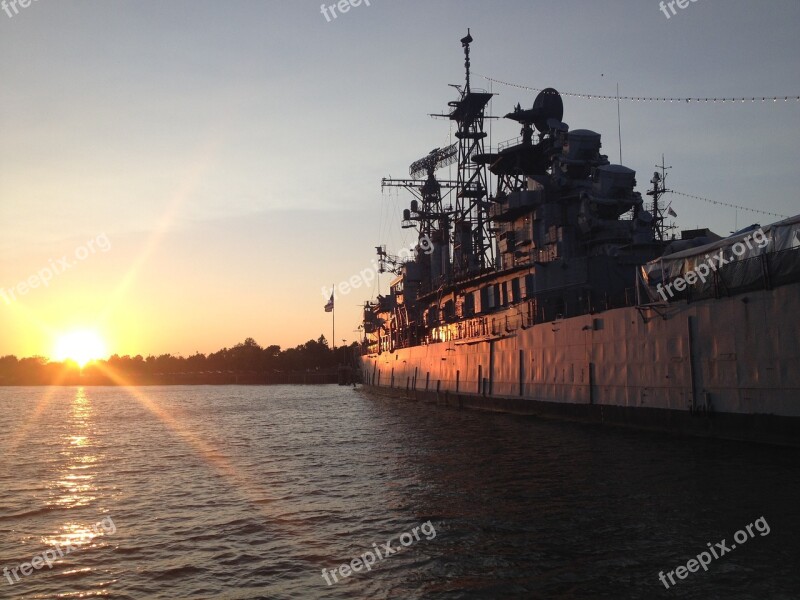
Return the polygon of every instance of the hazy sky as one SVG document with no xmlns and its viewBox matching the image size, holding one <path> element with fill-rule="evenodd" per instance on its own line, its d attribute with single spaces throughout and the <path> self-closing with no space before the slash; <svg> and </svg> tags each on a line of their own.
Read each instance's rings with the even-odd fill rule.
<svg viewBox="0 0 800 600">
<path fill-rule="evenodd" d="M 481 75 L 534 87 L 613 95 L 618 81 L 622 96 L 800 96 L 800 3 L 796 0 L 697 0 L 667 19 L 655 0 L 370 0 L 327 22 L 318 1 L 294 0 L 189 1 L 37 0 L 11 17 L 0 13 L 0 288 L 8 290 L 45 268 L 64 271 L 6 304 L 0 296 L 0 354 L 50 354 L 54 336 L 79 325 L 99 328 L 114 353 L 204 353 L 254 337 L 259 343 L 292 346 L 332 330 L 321 288 L 369 268 L 379 242 L 394 252 L 411 241 L 411 232 L 399 228 L 400 213 L 411 197 L 380 191 L 381 176 L 407 176 L 409 163 L 449 141 L 449 123 L 426 115 L 444 110 L 455 91 L 446 84 L 463 82 L 462 35 L 472 29 L 473 86 L 490 88 Z M 672 168 L 669 185 L 677 191 L 789 215 L 800 212 L 796 185 L 800 101 L 734 104 L 622 103 L 623 163 L 636 170 L 642 192 L 663 152 Z M 618 160 L 616 102 L 565 97 L 565 120 L 571 127 L 598 130 L 612 163 Z M 708 226 L 721 233 L 775 219 L 674 196 L 680 227 Z M 337 299 L 336 339 L 355 340 L 361 304 L 379 290 L 374 284 Z M 536 94 L 495 84 L 492 113 L 502 116 L 517 103 L 530 107 Z M 518 135 L 517 123 L 493 122 L 492 143 Z"/>
</svg>

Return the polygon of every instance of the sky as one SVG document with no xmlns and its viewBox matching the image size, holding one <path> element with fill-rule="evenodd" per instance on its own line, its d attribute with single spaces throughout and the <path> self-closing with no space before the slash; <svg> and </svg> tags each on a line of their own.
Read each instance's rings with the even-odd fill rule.
<svg viewBox="0 0 800 600">
<path fill-rule="evenodd" d="M 490 113 L 502 117 L 517 103 L 530 108 L 536 93 L 485 79 L 578 93 L 627 96 L 738 97 L 800 95 L 800 3 L 795 0 L 697 0 L 667 18 L 656 0 L 372 0 L 326 18 L 318 1 L 38 0 L 0 13 L 0 354 L 51 356 L 58 337 L 81 327 L 98 331 L 111 354 L 209 353 L 253 337 L 259 344 L 290 347 L 332 332 L 324 289 L 372 268 L 376 244 L 394 253 L 412 243 L 412 232 L 400 228 L 401 213 L 412 198 L 401 190 L 381 190 L 381 177 L 408 177 L 408 164 L 452 140 L 449 121 L 428 116 L 446 109 L 465 73 L 460 38 L 471 28 L 473 85 L 495 92 Z M 618 124 L 622 135 L 622 163 L 636 171 L 642 193 L 663 153 L 669 170 L 668 187 L 688 194 L 785 215 L 800 213 L 796 187 L 800 102 L 668 103 L 621 101 L 619 124 L 616 101 L 564 97 L 566 124 L 603 133 L 603 150 L 614 164 L 619 161 Z M 709 227 L 720 234 L 777 218 L 672 195 L 679 228 Z M 362 303 L 388 291 L 388 274 L 336 298 L 336 344 L 357 339 Z M 516 122 L 491 120 L 491 145 L 519 135 Z"/>
</svg>

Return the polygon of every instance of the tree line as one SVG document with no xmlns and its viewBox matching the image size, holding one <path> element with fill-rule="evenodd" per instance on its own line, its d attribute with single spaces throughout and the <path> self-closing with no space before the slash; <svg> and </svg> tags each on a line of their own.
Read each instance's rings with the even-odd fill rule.
<svg viewBox="0 0 800 600">
<path fill-rule="evenodd" d="M 19 359 L 12 355 L 0 357 L 0 385 L 26 385 L 77 384 L 90 385 L 141 384 L 310 383 L 327 383 L 336 381 L 336 373 L 338 365 L 352 365 L 358 343 L 334 349 L 330 348 L 323 334 L 316 340 L 310 340 L 303 344 L 283 350 L 278 345 L 260 346 L 252 337 L 239 344 L 205 355 L 198 352 L 186 357 L 169 354 L 125 356 L 113 355 L 107 359 L 90 362 L 82 369 L 72 360 L 59 362 L 38 356 Z"/>
</svg>

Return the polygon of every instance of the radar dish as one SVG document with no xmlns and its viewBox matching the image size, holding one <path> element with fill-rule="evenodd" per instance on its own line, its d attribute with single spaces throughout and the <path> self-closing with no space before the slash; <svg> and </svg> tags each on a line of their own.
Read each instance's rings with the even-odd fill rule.
<svg viewBox="0 0 800 600">
<path fill-rule="evenodd" d="M 545 133 L 549 131 L 548 122 L 551 119 L 555 119 L 560 122 L 563 117 L 563 102 L 559 93 L 553 88 L 546 88 L 539 93 L 536 98 L 533 105 L 532 112 L 534 116 L 533 123 L 540 133 Z"/>
</svg>

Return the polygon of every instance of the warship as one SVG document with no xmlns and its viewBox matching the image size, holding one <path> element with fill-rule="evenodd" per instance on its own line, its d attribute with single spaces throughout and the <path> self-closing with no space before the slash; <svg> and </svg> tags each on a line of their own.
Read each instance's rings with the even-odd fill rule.
<svg viewBox="0 0 800 600">
<path fill-rule="evenodd" d="M 725 238 L 703 228 L 672 233 L 664 203 L 665 169 L 655 172 L 645 198 L 636 189 L 635 170 L 611 162 L 601 151 L 601 135 L 589 129 L 571 129 L 563 120 L 563 100 L 555 88 L 542 89 L 528 110 L 517 103 L 505 117 L 521 125 L 520 137 L 486 149 L 486 113 L 493 94 L 470 85 L 470 44 L 474 41 L 469 31 L 462 41 L 467 79 L 443 115 L 453 125 L 455 144 L 434 150 L 411 164 L 408 179 L 384 179 L 381 185 L 404 188 L 413 196 L 400 226 L 415 230 L 419 242 L 412 258 L 400 259 L 377 247 L 381 270 L 395 273 L 387 294 L 365 303 L 358 370 L 366 388 L 404 398 L 454 406 L 785 445 L 800 445 L 800 328 L 794 316 L 800 307 L 800 215 L 765 226 L 754 225 Z M 436 170 L 452 164 L 456 178 L 437 179 Z"/>
</svg>

